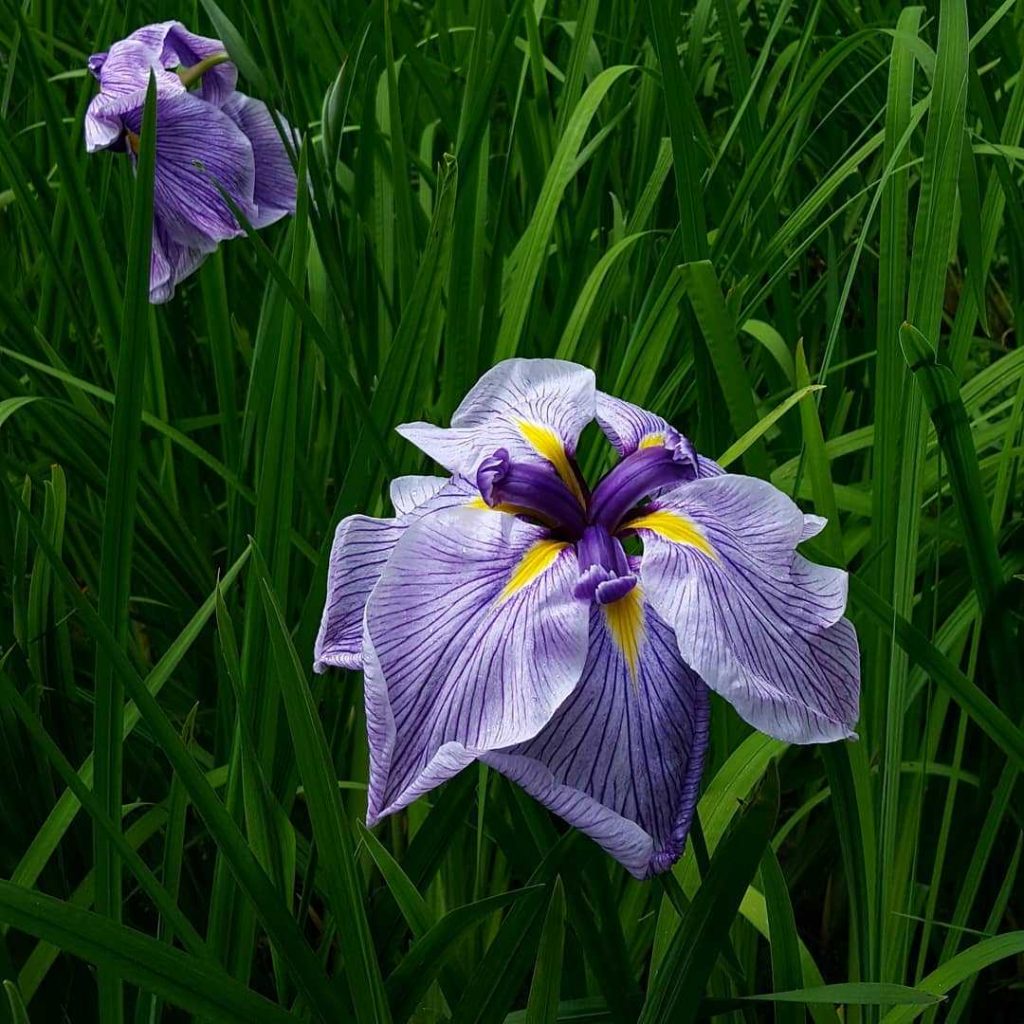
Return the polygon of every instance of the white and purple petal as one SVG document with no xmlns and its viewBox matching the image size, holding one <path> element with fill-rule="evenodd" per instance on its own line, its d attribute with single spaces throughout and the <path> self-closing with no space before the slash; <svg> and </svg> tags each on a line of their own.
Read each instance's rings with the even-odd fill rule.
<svg viewBox="0 0 1024 1024">
<path fill-rule="evenodd" d="M 426 423 L 408 423 L 397 427 L 398 432 L 450 471 L 473 477 L 481 460 L 504 448 L 513 459 L 547 459 L 565 478 L 569 459 L 574 455 L 580 432 L 595 417 L 596 387 L 593 371 L 565 360 L 516 358 L 499 363 L 484 374 L 455 411 L 450 429 Z"/>
<path fill-rule="evenodd" d="M 430 477 L 402 477 L 392 483 L 391 496 L 398 518 L 379 518 L 357 515 L 347 517 L 340 522 L 336 530 L 328 566 L 327 594 L 320 627 L 314 647 L 314 671 L 321 673 L 332 667 L 356 670 L 362 667 L 363 617 L 367 600 L 396 544 L 403 531 L 419 517 L 466 504 L 473 494 L 463 482 Z"/>
<path fill-rule="evenodd" d="M 450 482 L 448 478 L 424 475 L 409 475 L 396 478 L 390 484 L 389 495 L 396 514 L 400 516 L 411 513 L 441 492 Z"/>
<path fill-rule="evenodd" d="M 221 107 L 247 137 L 252 147 L 255 164 L 254 201 L 255 211 L 251 221 L 254 227 L 263 228 L 287 215 L 294 215 L 296 208 L 297 189 L 295 171 L 276 124 L 266 104 L 236 91 Z M 290 135 L 296 149 L 300 143 L 299 135 L 279 113 L 281 130 Z"/>
<path fill-rule="evenodd" d="M 663 445 L 672 448 L 682 444 L 692 449 L 692 445 L 670 424 L 660 416 L 634 404 L 599 391 L 596 396 L 596 419 L 601 429 L 620 456 L 624 458 L 645 447 Z M 698 477 L 721 475 L 724 471 L 718 464 L 692 450 Z"/>
<path fill-rule="evenodd" d="M 843 618 L 848 583 L 844 571 L 811 563 L 795 552 L 796 544 L 821 523 L 815 518 L 809 524 L 796 504 L 766 481 L 729 474 L 686 483 L 659 499 L 655 510 L 635 521 L 644 544 L 640 581 L 655 609 L 674 627 L 683 660 L 714 690 L 730 701 L 745 720 L 768 735 L 793 743 L 825 742 L 852 736 L 859 712 L 859 651 L 853 626 Z"/>
<path fill-rule="evenodd" d="M 695 806 L 708 738 L 708 698 L 706 686 L 681 660 L 673 631 L 637 593 L 621 600 L 641 602 L 635 625 L 642 634 L 637 640 L 634 668 L 608 623 L 608 608 L 591 607 L 590 648 L 579 686 L 558 710 L 550 724 L 530 741 L 485 755 L 481 759 L 507 776 L 555 813 L 591 837 L 639 879 L 668 869 L 681 855 Z"/>
<path fill-rule="evenodd" d="M 587 654 L 588 606 L 572 595 L 579 569 L 571 546 L 548 541 L 544 530 L 502 513 L 462 508 L 421 517 L 402 534 L 366 604 L 364 644 L 365 695 L 371 760 L 368 818 L 370 824 L 402 808 L 486 752 L 528 740 L 541 731 L 578 682 Z"/>
</svg>

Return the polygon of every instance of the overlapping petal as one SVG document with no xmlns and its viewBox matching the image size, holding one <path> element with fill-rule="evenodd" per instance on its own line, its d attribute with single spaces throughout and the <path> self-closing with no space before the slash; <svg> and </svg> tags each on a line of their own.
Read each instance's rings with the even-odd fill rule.
<svg viewBox="0 0 1024 1024">
<path fill-rule="evenodd" d="M 450 482 L 448 478 L 428 475 L 410 475 L 396 478 L 390 484 L 389 495 L 396 514 L 405 515 L 414 511 L 440 492 Z"/>
<path fill-rule="evenodd" d="M 687 444 L 682 435 L 663 418 L 634 404 L 602 392 L 596 392 L 596 419 L 603 432 L 620 456 L 624 458 L 643 447 L 657 445 L 672 447 L 682 441 Z M 720 475 L 725 471 L 713 460 L 693 451 L 698 476 L 703 477 Z"/>
<path fill-rule="evenodd" d="M 157 100 L 157 132 L 154 189 L 154 217 L 159 220 L 170 237 L 189 247 L 210 251 L 221 241 L 243 233 L 220 189 L 224 190 L 248 218 L 254 216 L 253 195 L 255 170 L 252 147 L 245 135 L 223 111 L 187 92 L 159 94 Z M 142 107 L 124 114 L 125 125 L 136 134 L 141 130 Z"/>
<path fill-rule="evenodd" d="M 607 609 L 593 605 L 590 614 L 590 648 L 579 686 L 558 710 L 550 724 L 530 741 L 482 756 L 482 760 L 502 772 L 555 813 L 590 836 L 639 879 L 667 869 L 681 854 L 696 801 L 708 736 L 708 698 L 705 686 L 680 658 L 673 631 L 638 594 L 622 600 L 641 602 L 635 622 L 642 635 L 637 639 L 635 671 L 609 623 Z"/>
<path fill-rule="evenodd" d="M 637 522 L 645 546 L 640 580 L 656 610 L 674 627 L 681 655 L 709 686 L 731 702 L 748 722 L 769 735 L 794 743 L 822 742 L 851 736 L 858 716 L 859 652 L 853 627 L 842 616 L 846 604 L 847 575 L 840 570 L 813 564 L 795 553 L 796 544 L 821 522 L 815 519 L 809 524 L 794 502 L 765 481 L 732 474 L 685 483 L 659 500 L 657 510 Z"/>
<path fill-rule="evenodd" d="M 368 821 L 372 823 L 408 804 L 487 751 L 525 741 L 540 732 L 578 682 L 587 654 L 588 607 L 572 595 L 578 567 L 571 545 L 548 547 L 544 530 L 503 513 L 462 508 L 422 517 L 403 533 L 370 596 L 366 609 L 364 642 L 366 705 L 371 757 Z"/>
<path fill-rule="evenodd" d="M 109 53 L 92 55 L 90 64 L 101 83 L 101 91 L 91 99 L 85 115 L 84 130 L 87 152 L 93 152 L 113 146 L 123 135 L 128 117 L 137 123 L 141 118 L 151 71 L 156 77 L 158 95 L 185 93 L 185 87 L 177 75 L 162 68 L 149 49 L 139 41 L 128 39 L 114 44 Z"/>
<path fill-rule="evenodd" d="M 254 227 L 263 228 L 285 216 L 294 214 L 296 209 L 297 189 L 296 174 L 276 124 L 266 104 L 236 91 L 223 105 L 222 109 L 243 132 L 251 144 L 255 165 L 255 176 L 253 196 L 254 214 L 251 220 Z M 298 133 L 293 130 L 282 116 L 278 115 L 282 131 L 291 135 L 293 144 L 297 147 L 299 143 Z"/>
<path fill-rule="evenodd" d="M 192 33 L 179 21 L 168 21 L 142 27 L 131 34 L 126 41 L 136 43 L 145 49 L 151 61 L 165 69 L 186 68 L 194 66 L 203 60 L 226 52 L 222 41 Z M 220 106 L 232 95 L 237 83 L 237 68 L 232 62 L 228 61 L 209 68 L 202 76 L 198 89 L 198 95 L 207 102 Z M 109 58 L 101 71 L 101 83 L 106 90 Z"/>
<path fill-rule="evenodd" d="M 398 518 L 378 518 L 356 515 L 345 518 L 337 527 L 328 566 L 327 594 L 320 627 L 314 648 L 314 671 L 323 672 L 332 667 L 356 670 L 362 667 L 363 616 L 367 600 L 396 544 L 403 531 L 419 517 L 466 504 L 472 494 L 462 482 L 430 477 L 404 477 L 393 481 L 391 493 Z"/>
<path fill-rule="evenodd" d="M 209 254 L 209 248 L 199 248 L 178 242 L 168 234 L 161 223 L 157 220 L 154 224 L 152 239 L 150 277 L 150 302 L 156 304 L 166 302 L 173 298 L 177 285 L 197 269 Z"/>
<path fill-rule="evenodd" d="M 426 423 L 408 423 L 397 428 L 399 433 L 448 470 L 472 477 L 481 460 L 504 448 L 513 459 L 548 459 L 565 479 L 569 472 L 568 460 L 575 452 L 580 432 L 595 416 L 596 386 L 593 371 L 575 364 L 553 359 L 511 359 L 498 364 L 482 376 L 454 413 L 450 429 Z"/>
</svg>

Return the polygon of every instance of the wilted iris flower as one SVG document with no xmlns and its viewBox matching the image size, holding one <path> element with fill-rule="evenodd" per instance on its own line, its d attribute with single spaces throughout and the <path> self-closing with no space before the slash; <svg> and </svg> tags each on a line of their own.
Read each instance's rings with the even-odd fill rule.
<svg viewBox="0 0 1024 1024">
<path fill-rule="evenodd" d="M 518 360 L 501 363 L 485 374 L 456 411 L 449 429 L 413 422 L 397 430 L 448 470 L 452 477 L 403 477 L 391 484 L 395 519 L 350 516 L 339 525 L 331 556 L 327 600 L 315 651 L 315 668 L 363 669 L 370 749 L 369 824 L 394 813 L 478 758 L 513 780 L 562 818 L 588 834 L 639 878 L 667 869 L 681 854 L 693 812 L 708 736 L 708 689 L 721 694 L 754 728 L 794 744 L 849 738 L 858 715 L 859 653 L 854 628 L 843 616 L 847 592 L 846 573 L 807 561 L 794 548 L 825 526 L 766 481 L 726 473 L 660 417 L 596 390 L 593 372 L 563 360 Z M 581 430 L 595 417 L 621 459 L 591 490 L 573 460 Z"/>
<path fill-rule="evenodd" d="M 296 210 L 296 174 L 267 105 L 235 90 L 237 72 L 220 41 L 196 35 L 176 21 L 142 27 L 104 52 L 90 56 L 88 68 L 100 83 L 100 92 L 90 101 L 85 120 L 86 150 L 120 149 L 135 159 L 150 72 L 155 75 L 157 87 L 153 238 L 149 298 L 154 303 L 170 300 L 178 283 L 194 271 L 220 241 L 245 234 L 217 186 L 224 190 L 253 226 L 263 227 Z M 282 131 L 291 131 L 282 118 Z"/>
</svg>

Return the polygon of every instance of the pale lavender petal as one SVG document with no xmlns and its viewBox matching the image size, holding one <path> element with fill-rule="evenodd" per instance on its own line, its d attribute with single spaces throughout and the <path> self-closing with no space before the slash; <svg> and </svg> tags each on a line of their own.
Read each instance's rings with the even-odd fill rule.
<svg viewBox="0 0 1024 1024">
<path fill-rule="evenodd" d="M 620 456 L 626 457 L 643 446 L 667 444 L 671 448 L 675 439 L 682 439 L 682 435 L 663 418 L 634 404 L 599 391 L 596 395 L 596 417 L 600 427 Z M 703 477 L 720 475 L 725 472 L 715 461 L 696 453 L 697 475 Z"/>
<path fill-rule="evenodd" d="M 661 417 L 629 402 L 599 391 L 596 396 L 596 417 L 599 425 L 620 456 L 627 457 L 643 445 L 657 438 L 661 444 L 671 434 L 676 432 L 672 426 Z"/>
<path fill-rule="evenodd" d="M 803 541 L 810 539 L 818 535 L 824 529 L 828 522 L 827 518 L 811 514 L 805 514 L 800 540 Z"/>
<path fill-rule="evenodd" d="M 370 597 L 365 613 L 364 668 L 371 765 L 368 820 L 371 824 L 405 806 L 485 752 L 533 738 L 545 725 L 579 681 L 587 650 L 588 606 L 571 595 L 579 571 L 571 545 L 540 549 L 534 546 L 546 540 L 546 531 L 505 514 L 487 510 L 455 509 L 423 517 L 403 533 Z M 536 571 L 522 575 L 528 550 Z M 535 559 L 541 550 L 550 557 Z"/>
<path fill-rule="evenodd" d="M 656 610 L 674 627 L 682 657 L 710 687 L 731 702 L 744 719 L 763 732 L 791 743 L 811 743 L 850 737 L 859 714 L 859 652 L 854 629 L 842 616 L 846 604 L 847 576 L 841 570 L 813 564 L 794 552 L 805 531 L 805 517 L 790 499 L 765 481 L 732 474 L 686 483 L 658 500 L 659 512 L 640 521 L 644 549 L 640 582 Z"/>
<path fill-rule="evenodd" d="M 145 47 L 161 67 L 168 69 L 187 68 L 197 64 L 203 60 L 226 52 L 224 44 L 219 40 L 193 34 L 178 21 L 169 21 L 142 27 L 127 38 Z M 202 76 L 197 92 L 204 100 L 217 106 L 224 104 L 233 92 L 237 83 L 237 67 L 229 61 L 210 68 Z"/>
<path fill-rule="evenodd" d="M 110 97 L 125 97 L 142 92 L 140 106 L 144 99 L 151 72 L 156 75 L 158 91 L 184 92 L 185 88 L 177 74 L 165 69 L 159 60 L 159 53 L 139 40 L 130 37 L 113 44 L 107 54 L 90 57 L 90 68 L 95 67 L 101 88 L 101 94 Z"/>
<path fill-rule="evenodd" d="M 200 249 L 181 244 L 166 234 L 158 221 L 154 226 L 151 255 L 150 284 L 150 303 L 157 304 L 168 302 L 174 295 L 177 284 L 194 272 L 209 254 L 210 249 Z"/>
<path fill-rule="evenodd" d="M 160 94 L 157 100 L 157 132 L 154 192 L 154 214 L 171 237 L 191 247 L 205 249 L 220 241 L 243 233 L 217 185 L 227 193 L 248 218 L 253 214 L 252 196 L 255 172 L 252 148 L 245 136 L 225 113 L 189 92 Z M 126 115 L 125 123 L 134 133 L 141 131 L 141 108 Z"/>
<path fill-rule="evenodd" d="M 590 836 L 639 879 L 668 869 L 682 852 L 696 802 L 708 736 L 708 699 L 706 686 L 681 660 L 672 630 L 641 597 L 643 632 L 634 674 L 607 624 L 607 608 L 591 608 L 589 655 L 579 685 L 559 709 L 550 724 L 530 741 L 482 756 L 483 761 L 505 774 L 555 813 Z"/>
<path fill-rule="evenodd" d="M 503 447 L 513 459 L 542 457 L 563 462 L 574 454 L 580 433 L 595 415 L 596 382 L 592 371 L 573 363 L 554 359 L 509 359 L 488 370 L 468 394 L 453 415 L 450 429 L 426 423 L 411 423 L 398 426 L 398 432 L 450 471 L 473 476 L 481 460 Z M 551 446 L 546 454 L 537 447 Z M 564 464 L 559 472 L 568 474 Z"/>
<path fill-rule="evenodd" d="M 162 69 L 147 48 L 137 41 L 125 40 L 114 44 L 108 54 L 95 54 L 90 60 L 90 69 L 96 61 L 96 72 L 101 82 L 101 91 L 92 98 L 86 112 L 84 130 L 87 153 L 111 147 L 120 140 L 129 121 L 137 124 L 141 119 L 151 72 L 156 76 L 158 94 L 184 93 L 185 89 L 177 75 Z"/>
<path fill-rule="evenodd" d="M 354 515 L 342 520 L 336 531 L 329 562 L 326 600 L 320 627 L 314 648 L 314 671 L 321 673 L 333 667 L 355 670 L 362 668 L 363 614 L 367 600 L 404 529 L 397 519 L 383 519 Z"/>
<path fill-rule="evenodd" d="M 411 475 L 394 479 L 390 486 L 390 499 L 397 515 L 401 516 L 412 512 L 439 493 L 449 482 L 448 478 L 433 476 Z"/>
<path fill-rule="evenodd" d="M 294 214 L 296 207 L 296 174 L 273 118 L 263 102 L 235 92 L 224 104 L 222 109 L 238 126 L 250 141 L 255 158 L 255 181 L 254 192 L 255 214 L 251 221 L 256 228 L 263 228 L 284 216 Z M 279 115 L 282 130 L 291 135 L 295 148 L 300 144 L 299 134 Z"/>
<path fill-rule="evenodd" d="M 462 482 L 436 478 L 405 478 L 397 479 L 392 486 L 392 499 L 397 488 L 403 499 L 398 518 L 376 518 L 359 515 L 347 517 L 337 527 L 329 561 L 326 598 L 320 627 L 314 648 L 314 671 L 321 673 L 332 667 L 356 670 L 362 667 L 363 616 L 367 600 L 400 536 L 410 523 L 423 516 L 466 504 L 472 496 L 470 489 Z M 417 488 L 408 481 L 434 481 L 437 485 L 431 490 L 423 483 Z"/>
</svg>

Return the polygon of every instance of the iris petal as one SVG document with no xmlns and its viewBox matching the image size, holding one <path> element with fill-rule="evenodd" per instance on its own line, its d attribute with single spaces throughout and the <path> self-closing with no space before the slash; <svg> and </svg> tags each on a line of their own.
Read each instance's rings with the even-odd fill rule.
<svg viewBox="0 0 1024 1024">
<path fill-rule="evenodd" d="M 426 475 L 409 475 L 394 479 L 391 483 L 389 495 L 396 514 L 404 515 L 412 512 L 440 492 L 449 482 L 448 478 Z"/>
<path fill-rule="evenodd" d="M 605 610 L 595 607 L 590 612 L 590 648 L 579 686 L 562 705 L 549 725 L 532 740 L 482 756 L 484 761 L 510 778 L 555 813 L 586 833 L 639 879 L 667 869 L 681 854 L 694 809 L 708 739 L 708 702 L 706 688 L 681 660 L 671 628 L 645 602 L 636 671 L 632 672 L 622 648 L 610 630 Z"/>
<path fill-rule="evenodd" d="M 185 245 L 210 251 L 220 241 L 243 233 L 220 190 L 224 190 L 248 218 L 254 216 L 253 193 L 255 173 L 252 147 L 245 136 L 226 114 L 190 93 L 158 94 L 157 116 L 156 165 L 154 187 L 154 215 L 171 237 Z M 125 125 L 137 134 L 141 127 L 142 107 L 125 115 Z"/>
<path fill-rule="evenodd" d="M 450 471 L 473 476 L 481 460 L 500 448 L 505 448 L 513 459 L 543 459 L 552 463 L 569 486 L 579 488 L 567 459 L 574 454 L 581 431 L 594 418 L 596 386 L 593 371 L 576 364 L 554 359 L 511 359 L 498 364 L 482 376 L 454 413 L 450 429 L 426 423 L 411 423 L 398 426 L 398 432 Z"/>
<path fill-rule="evenodd" d="M 547 538 L 544 530 L 501 513 L 458 509 L 424 517 L 402 534 L 367 604 L 365 620 L 365 685 L 371 761 L 368 821 L 372 823 L 400 809 L 487 751 L 530 739 L 544 727 L 577 684 L 586 658 L 588 607 L 571 595 L 578 569 L 572 549 L 560 550 L 512 591 L 508 588 L 528 553 Z"/>
<path fill-rule="evenodd" d="M 711 688 L 730 701 L 745 720 L 768 735 L 793 743 L 823 742 L 851 736 L 858 716 L 859 654 L 853 626 L 842 617 L 848 592 L 845 572 L 811 563 L 794 552 L 807 527 L 802 513 L 789 498 L 764 481 L 731 474 L 684 484 L 660 500 L 659 514 L 695 523 L 710 552 L 698 544 L 680 542 L 673 531 L 650 525 L 638 529 L 645 543 L 640 579 L 656 609 L 674 626 L 682 657 Z"/>
<path fill-rule="evenodd" d="M 150 274 L 150 302 L 156 304 L 167 302 L 173 297 L 177 285 L 197 269 L 209 254 L 208 248 L 196 248 L 178 242 L 169 236 L 160 223 L 156 222 L 153 229 Z"/>
<path fill-rule="evenodd" d="M 643 448 L 667 444 L 672 448 L 674 439 L 681 439 L 682 435 L 663 418 L 629 402 L 602 392 L 596 392 L 596 417 L 600 427 L 620 456 L 624 458 Z M 721 475 L 724 471 L 716 462 L 696 453 L 697 475 L 701 477 Z"/>
<path fill-rule="evenodd" d="M 222 109 L 238 126 L 249 140 L 253 150 L 255 165 L 254 199 L 255 211 L 252 223 L 255 228 L 262 228 L 287 215 L 294 214 L 296 209 L 297 187 L 296 174 L 273 118 L 265 103 L 236 92 L 224 104 Z M 291 134 L 295 146 L 299 144 L 298 135 L 279 114 L 282 131 Z"/>
<path fill-rule="evenodd" d="M 377 518 L 359 515 L 347 517 L 337 527 L 328 566 L 327 597 L 314 650 L 314 671 L 323 672 L 332 667 L 356 670 L 362 667 L 363 619 L 366 602 L 399 538 L 406 528 L 420 517 L 465 504 L 471 495 L 470 489 L 461 482 L 429 477 L 404 477 L 393 481 L 391 495 L 399 518 Z"/>
<path fill-rule="evenodd" d="M 192 33 L 178 21 L 166 21 L 145 26 L 132 33 L 127 40 L 144 46 L 154 62 L 166 69 L 181 67 L 190 67 L 209 57 L 225 53 L 225 47 L 222 41 Z M 224 62 L 204 71 L 198 90 L 198 95 L 207 102 L 220 106 L 229 98 L 237 83 L 237 68 L 232 62 Z M 101 83 L 105 89 L 109 57 L 101 72 Z"/>
</svg>

